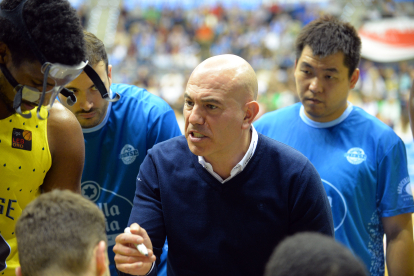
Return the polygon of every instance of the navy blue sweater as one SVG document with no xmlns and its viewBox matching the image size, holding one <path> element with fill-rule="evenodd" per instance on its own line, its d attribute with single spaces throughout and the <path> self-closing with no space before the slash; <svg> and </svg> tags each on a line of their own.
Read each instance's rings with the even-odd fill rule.
<svg viewBox="0 0 414 276">
<path fill-rule="evenodd" d="M 189 149 L 184 135 L 155 145 L 149 152 L 141 166 L 137 181 L 136 194 L 128 226 L 135 222 L 145 228 L 153 244 L 155 254 L 159 259 L 166 235 L 169 243 L 168 264 L 167 272 L 169 276 L 180 275 L 263 275 L 265 265 L 276 245 L 287 236 L 302 231 L 316 231 L 333 236 L 333 222 L 328 200 L 319 175 L 309 160 L 296 150 L 286 145 L 260 134 L 256 150 L 251 160 L 242 172 L 223 185 L 198 163 L 198 158 Z M 156 268 L 151 275 L 156 275 Z"/>
</svg>

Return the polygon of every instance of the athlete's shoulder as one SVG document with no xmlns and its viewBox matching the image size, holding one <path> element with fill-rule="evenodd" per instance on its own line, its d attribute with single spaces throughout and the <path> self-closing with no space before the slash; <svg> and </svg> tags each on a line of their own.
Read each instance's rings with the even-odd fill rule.
<svg viewBox="0 0 414 276">
<path fill-rule="evenodd" d="M 59 102 L 55 101 L 52 108 L 49 110 L 48 125 L 48 130 L 49 128 L 50 127 L 55 128 L 70 128 L 74 127 L 76 128 L 80 127 L 78 122 L 76 118 L 72 112 L 70 111 Z"/>
<path fill-rule="evenodd" d="M 48 135 L 49 145 L 52 151 L 54 147 L 59 147 L 66 139 L 73 138 L 78 141 L 80 136 L 83 143 L 82 129 L 80 125 L 74 114 L 61 104 L 57 101 L 55 101 L 54 105 L 49 111 L 49 116 L 47 119 L 47 129 Z"/>
<path fill-rule="evenodd" d="M 121 94 L 121 100 L 118 102 L 122 103 L 128 102 L 133 103 L 140 104 L 146 107 L 146 109 L 155 108 L 163 109 L 168 110 L 172 108 L 168 105 L 165 101 L 159 97 L 149 92 L 145 89 L 133 85 L 123 84 L 111 84 L 111 91 Z"/>
<path fill-rule="evenodd" d="M 392 128 L 374 116 L 368 113 L 360 107 L 354 106 L 353 109 L 352 113 L 350 114 L 350 118 L 357 129 L 359 127 L 364 128 L 368 127 L 371 131 L 376 133 L 378 135 L 389 135 L 396 138 L 398 137 L 395 133 Z"/>
<path fill-rule="evenodd" d="M 254 124 L 254 125 L 258 132 L 262 133 L 266 135 L 271 135 L 276 129 L 282 125 L 287 124 L 291 125 L 296 120 L 299 118 L 299 112 L 301 103 L 297 103 L 274 111 L 266 113 L 259 118 Z"/>
<path fill-rule="evenodd" d="M 282 142 L 276 140 L 268 136 L 258 133 L 259 136 L 260 146 L 266 153 L 270 155 L 272 154 L 276 154 L 281 157 L 281 159 L 285 160 L 289 160 L 292 159 L 306 161 L 307 159 L 301 152 L 294 148 Z"/>
</svg>

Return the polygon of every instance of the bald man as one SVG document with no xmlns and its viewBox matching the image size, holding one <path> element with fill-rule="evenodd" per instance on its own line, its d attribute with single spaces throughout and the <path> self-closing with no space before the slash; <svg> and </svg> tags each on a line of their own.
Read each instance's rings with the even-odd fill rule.
<svg viewBox="0 0 414 276">
<path fill-rule="evenodd" d="M 184 111 L 185 121 L 185 135 L 155 145 L 149 152 L 142 164 L 137 179 L 134 204 L 129 221 L 131 233 L 118 235 L 114 249 L 116 266 L 121 275 L 157 275 L 155 261 L 159 259 L 166 236 L 169 242 L 167 275 L 263 275 L 265 265 L 275 246 L 287 236 L 303 231 L 314 231 L 333 236 L 333 222 L 328 200 L 318 173 L 308 159 L 292 148 L 257 133 L 252 123 L 259 110 L 257 101 L 257 79 L 254 71 L 246 61 L 234 55 L 222 55 L 210 58 L 201 63 L 193 72 L 186 87 Z M 148 256 L 144 256 L 134 245 L 143 243 L 148 249 Z"/>
</svg>

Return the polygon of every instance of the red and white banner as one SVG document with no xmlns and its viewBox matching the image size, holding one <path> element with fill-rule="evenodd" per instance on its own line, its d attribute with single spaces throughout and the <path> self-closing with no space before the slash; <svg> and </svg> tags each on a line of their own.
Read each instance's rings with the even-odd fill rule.
<svg viewBox="0 0 414 276">
<path fill-rule="evenodd" d="M 361 56 L 367 59 L 378 62 L 396 62 L 404 60 L 414 59 L 414 19 L 408 18 L 388 18 L 379 20 L 366 22 L 360 29 L 359 32 L 362 42 Z"/>
</svg>

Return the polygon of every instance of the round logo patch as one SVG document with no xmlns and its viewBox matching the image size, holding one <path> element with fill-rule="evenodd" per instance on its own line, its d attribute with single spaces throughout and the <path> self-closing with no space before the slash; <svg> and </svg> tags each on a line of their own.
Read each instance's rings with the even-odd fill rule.
<svg viewBox="0 0 414 276">
<path fill-rule="evenodd" d="M 363 149 L 359 148 L 352 148 L 348 150 L 348 151 L 345 155 L 345 156 L 350 163 L 356 165 L 360 164 L 366 160 L 367 158 L 366 154 L 365 154 Z"/>
<path fill-rule="evenodd" d="M 95 202 L 99 199 L 101 191 L 99 184 L 93 181 L 86 181 L 81 184 L 81 192 L 84 197 L 94 202 Z"/>
<path fill-rule="evenodd" d="M 139 156 L 139 154 L 138 149 L 135 149 L 132 145 L 126 144 L 122 149 L 120 155 L 119 154 L 119 159 L 121 159 L 125 165 L 128 165 L 134 162 L 137 156 Z"/>
</svg>

